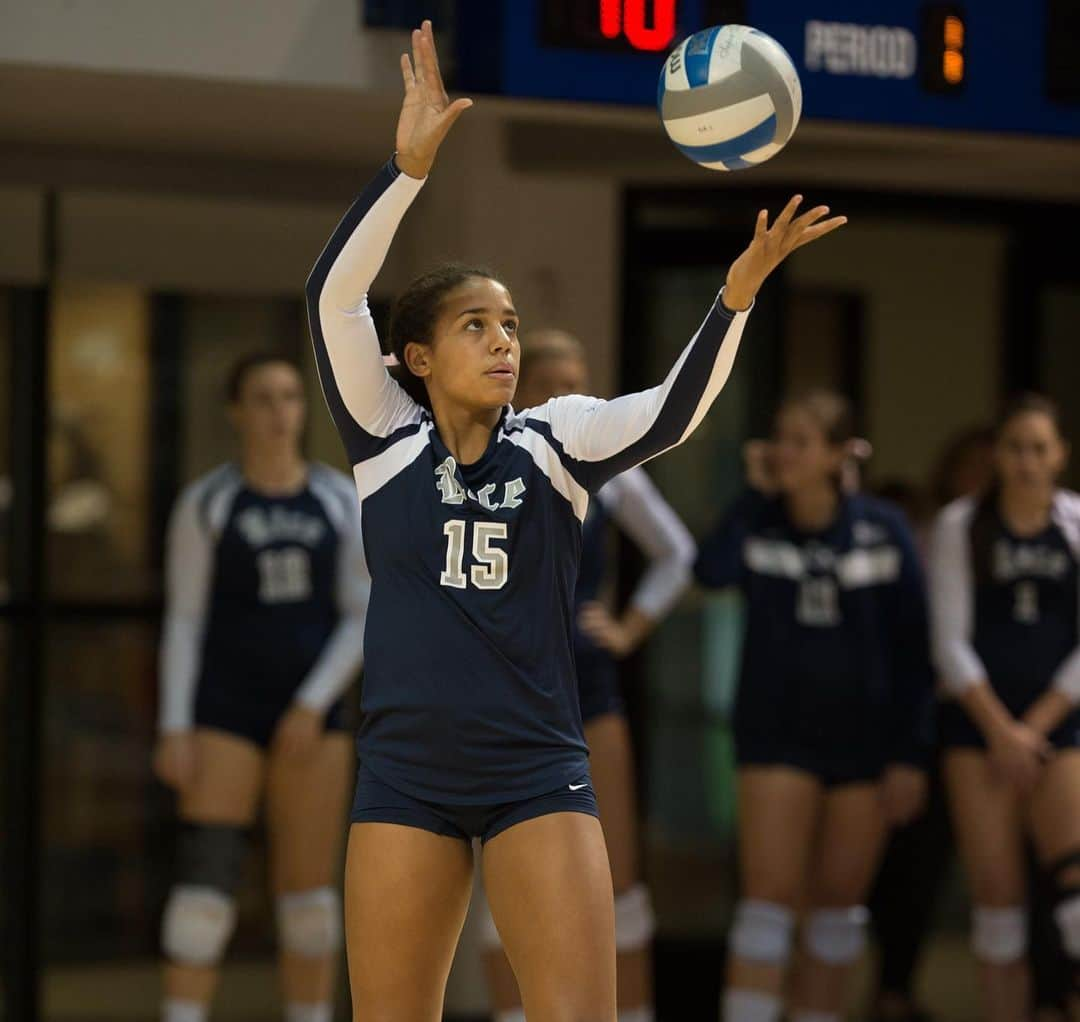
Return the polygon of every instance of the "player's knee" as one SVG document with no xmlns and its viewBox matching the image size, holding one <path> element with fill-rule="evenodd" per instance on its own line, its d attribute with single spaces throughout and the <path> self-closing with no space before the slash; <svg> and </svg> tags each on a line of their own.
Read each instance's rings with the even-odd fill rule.
<svg viewBox="0 0 1080 1022">
<path fill-rule="evenodd" d="M 283 948 L 290 953 L 306 957 L 321 957 L 333 954 L 340 949 L 342 940 L 341 901 L 337 891 L 329 886 L 305 891 L 282 894 L 277 899 L 278 928 Z"/>
<path fill-rule="evenodd" d="M 730 936 L 730 951 L 734 957 L 749 961 L 783 964 L 790 956 L 794 920 L 792 909 L 782 904 L 750 899 L 744 899 L 737 904 Z"/>
<path fill-rule="evenodd" d="M 647 948 L 651 943 L 655 927 L 655 919 L 649 889 L 643 884 L 638 884 L 615 896 L 614 904 L 616 948 L 618 952 L 634 952 Z"/>
<path fill-rule="evenodd" d="M 815 959 L 830 965 L 846 965 L 858 961 L 866 945 L 866 933 L 869 913 L 863 905 L 838 908 L 823 908 L 811 912 L 805 922 L 804 941 L 807 950 Z"/>
<path fill-rule="evenodd" d="M 1002 965 L 1016 962 L 1022 959 L 1027 950 L 1028 932 L 1027 913 L 1022 906 L 995 907 L 975 906 L 972 913 L 972 949 L 977 958 L 989 964 Z"/>
<path fill-rule="evenodd" d="M 167 902 L 162 924 L 162 945 L 165 955 L 178 962 L 195 965 L 212 965 L 220 960 L 235 927 L 236 917 L 235 896 L 246 846 L 246 829 L 231 825 L 185 823 L 182 827 L 177 856 L 177 882 Z"/>
<path fill-rule="evenodd" d="M 177 885 L 172 891 L 166 905 L 162 926 L 162 947 L 166 956 L 177 963 L 198 966 L 212 966 L 220 961 L 235 927 L 236 917 L 235 898 L 213 888 L 184 885 Z"/>
<path fill-rule="evenodd" d="M 722 1022 L 780 1022 L 782 1006 L 780 997 L 774 993 L 756 990 L 728 988 L 723 994 L 721 1000 L 721 1008 Z"/>
</svg>

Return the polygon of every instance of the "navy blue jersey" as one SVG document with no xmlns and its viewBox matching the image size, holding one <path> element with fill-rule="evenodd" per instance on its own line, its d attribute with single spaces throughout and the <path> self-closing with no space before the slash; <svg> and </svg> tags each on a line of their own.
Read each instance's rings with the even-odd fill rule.
<svg viewBox="0 0 1080 1022">
<path fill-rule="evenodd" d="M 719 526 L 701 545 L 695 573 L 709 587 L 741 586 L 747 600 L 747 624 L 735 718 L 736 734 L 761 740 L 781 738 L 809 748 L 846 749 L 865 758 L 876 751 L 881 761 L 922 762 L 928 752 L 927 722 L 931 688 L 924 586 L 912 538 L 900 512 L 884 502 L 861 495 L 843 496 L 834 522 L 821 532 L 807 533 L 793 526 L 782 500 L 751 492 L 739 499 Z"/>
<path fill-rule="evenodd" d="M 400 174 L 391 160 L 356 201 L 332 236 L 307 283 L 309 317 L 324 394 L 352 464 L 361 505 L 364 542 L 372 578 L 359 751 L 367 768 L 389 785 L 421 799 L 451 804 L 480 804 L 529 798 L 573 781 L 587 770 L 572 654 L 573 610 L 583 523 L 591 495 L 617 474 L 681 442 L 699 423 L 729 374 L 747 314 L 731 314 L 717 301 L 667 379 L 653 390 L 608 401 L 582 396 L 561 397 L 523 413 L 505 407 L 483 456 L 472 465 L 458 465 L 428 414 L 387 374 L 366 298 L 399 223 L 423 183 Z"/>
<path fill-rule="evenodd" d="M 167 542 L 166 612 L 161 662 L 161 727 L 165 732 L 190 729 L 196 699 L 207 694 L 236 703 L 264 701 L 272 697 L 291 697 L 314 709 L 325 711 L 355 677 L 362 657 L 362 640 L 368 587 L 352 485 L 344 475 L 321 465 L 311 465 L 305 486 L 293 495 L 267 497 L 249 488 L 237 466 L 222 466 L 185 488 L 173 510 Z"/>
<path fill-rule="evenodd" d="M 973 685 L 988 681 L 1012 714 L 1021 715 L 1031 703 L 1052 686 L 1062 689 L 1075 702 L 1080 699 L 1080 599 L 1078 595 L 1078 560 L 1080 556 L 1080 497 L 1061 490 L 1055 497 L 1050 523 L 1037 535 L 1022 538 L 1011 531 L 994 508 L 989 523 L 987 573 L 976 581 L 972 563 L 971 527 L 979 504 L 973 499 L 960 500 L 943 510 L 936 523 L 930 561 L 931 568 L 935 663 L 949 691 L 958 694 Z"/>
</svg>

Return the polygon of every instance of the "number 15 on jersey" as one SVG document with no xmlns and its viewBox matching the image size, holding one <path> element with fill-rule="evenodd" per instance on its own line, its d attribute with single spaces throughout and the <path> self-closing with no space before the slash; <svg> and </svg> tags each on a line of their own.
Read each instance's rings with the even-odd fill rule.
<svg viewBox="0 0 1080 1022">
<path fill-rule="evenodd" d="M 464 556 L 470 524 L 463 520 L 448 520 L 444 526 L 444 534 L 447 538 L 445 570 L 440 575 L 440 585 L 458 589 L 468 589 L 470 578 L 473 587 L 482 590 L 499 590 L 506 584 L 509 570 L 507 550 L 493 544 L 507 538 L 507 524 L 503 522 L 474 522 L 472 529 L 472 554 L 474 562 L 467 577 L 464 570 Z"/>
</svg>

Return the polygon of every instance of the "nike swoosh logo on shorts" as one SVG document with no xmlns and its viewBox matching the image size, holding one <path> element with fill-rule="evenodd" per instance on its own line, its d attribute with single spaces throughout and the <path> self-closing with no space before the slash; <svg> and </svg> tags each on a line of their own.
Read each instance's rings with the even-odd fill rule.
<svg viewBox="0 0 1080 1022">
<path fill-rule="evenodd" d="M 573 791 L 577 791 L 589 787 L 588 782 L 583 783 L 575 785 L 576 784 L 569 784 L 568 786 L 569 790 Z"/>
</svg>

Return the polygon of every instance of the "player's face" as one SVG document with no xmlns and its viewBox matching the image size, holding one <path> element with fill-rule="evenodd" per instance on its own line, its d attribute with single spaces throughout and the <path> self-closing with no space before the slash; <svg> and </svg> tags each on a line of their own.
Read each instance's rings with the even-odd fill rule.
<svg viewBox="0 0 1080 1022">
<path fill-rule="evenodd" d="M 413 371 L 426 378 L 433 405 L 442 402 L 475 411 L 497 409 L 511 402 L 515 393 L 520 362 L 519 321 L 509 291 L 499 282 L 484 278 L 473 278 L 452 291 L 444 298 L 431 343 L 427 345 L 409 345 L 405 354 Z"/>
<path fill-rule="evenodd" d="M 781 410 L 777 418 L 773 448 L 773 468 L 777 484 L 782 491 L 788 493 L 810 486 L 816 486 L 839 474 L 844 452 L 836 445 L 830 444 L 819 422 L 804 409 L 794 405 Z"/>
<path fill-rule="evenodd" d="M 305 418 L 305 400 L 302 382 L 296 369 L 286 363 L 269 363 L 255 368 L 247 374 L 238 398 L 232 406 L 232 414 L 237 430 L 246 443 L 271 446 L 299 445 Z"/>
<path fill-rule="evenodd" d="M 583 359 L 570 353 L 563 355 L 551 355 L 530 366 L 526 377 L 516 395 L 516 405 L 521 408 L 532 408 L 543 404 L 551 398 L 584 393 L 587 381 L 587 370 Z"/>
<path fill-rule="evenodd" d="M 1019 493 L 1041 493 L 1052 488 L 1065 466 L 1068 450 L 1052 419 L 1044 413 L 1032 411 L 1014 415 L 1001 430 L 995 449 L 995 461 L 1003 489 Z"/>
</svg>

